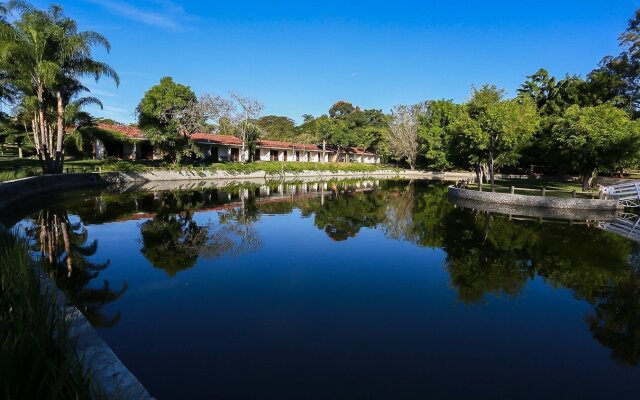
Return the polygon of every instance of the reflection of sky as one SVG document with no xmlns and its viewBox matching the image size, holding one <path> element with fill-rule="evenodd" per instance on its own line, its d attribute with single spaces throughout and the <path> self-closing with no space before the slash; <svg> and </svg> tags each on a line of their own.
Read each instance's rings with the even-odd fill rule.
<svg viewBox="0 0 640 400">
<path fill-rule="evenodd" d="M 384 398 L 393 393 L 430 393 L 437 398 L 488 393 L 504 398 L 538 398 L 563 395 L 607 393 L 613 386 L 622 392 L 637 384 L 637 370 L 617 368 L 608 358 L 610 351 L 593 341 L 583 319 L 591 307 L 585 302 L 575 300 L 567 289 L 552 289 L 538 277 L 528 283 L 518 298 L 487 297 L 485 304 L 466 306 L 458 301 L 443 265 L 446 255 L 442 250 L 419 247 L 407 242 L 386 239 L 381 229 L 362 228 L 356 237 L 340 242 L 333 241 L 308 218 L 302 218 L 298 209 L 287 215 L 263 215 L 254 225 L 263 243 L 257 251 L 198 260 L 196 265 L 171 277 L 151 264 L 141 255 L 140 220 L 127 221 L 88 226 L 90 240 L 98 239 L 99 251 L 91 258 L 98 263 L 110 258 L 111 264 L 92 284 L 98 286 L 106 279 L 116 289 L 126 280 L 130 287 L 121 299 L 105 307 L 105 313 L 122 311 L 122 318 L 115 327 L 99 331 L 127 366 L 160 398 L 182 395 L 207 396 L 234 394 L 251 397 L 259 393 L 318 393 L 331 397 L 340 397 L 339 387 L 352 394 L 361 393 L 358 388 L 369 387 Z M 198 212 L 194 219 L 198 224 L 217 223 L 217 212 Z M 249 378 L 256 386 L 244 384 Z"/>
</svg>

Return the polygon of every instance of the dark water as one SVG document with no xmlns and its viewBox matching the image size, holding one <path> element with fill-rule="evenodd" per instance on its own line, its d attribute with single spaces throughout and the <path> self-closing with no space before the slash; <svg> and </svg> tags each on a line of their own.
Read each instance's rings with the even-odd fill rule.
<svg viewBox="0 0 640 400">
<path fill-rule="evenodd" d="M 117 193 L 112 190 L 78 193 L 45 199 L 19 224 L 32 239 L 34 252 L 50 260 L 50 273 L 97 328 L 108 344 L 156 398 L 163 399 L 211 398 L 346 399 L 570 399 L 640 399 L 640 250 L 634 242 L 587 225 L 519 220 L 457 208 L 448 203 L 444 184 L 385 181 L 376 183 L 305 185 Z M 18 219 L 16 210 L 5 219 Z"/>
</svg>

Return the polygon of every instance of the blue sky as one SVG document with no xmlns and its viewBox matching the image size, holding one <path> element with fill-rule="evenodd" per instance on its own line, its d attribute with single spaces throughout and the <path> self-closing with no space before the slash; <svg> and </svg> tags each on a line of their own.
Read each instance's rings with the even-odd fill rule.
<svg viewBox="0 0 640 400">
<path fill-rule="evenodd" d="M 113 47 L 109 56 L 100 50 L 96 55 L 116 68 L 123 79 L 119 88 L 107 80 L 88 83 L 94 94 L 105 102 L 105 110 L 91 110 L 94 114 L 126 122 L 135 121 L 134 109 L 145 91 L 166 75 L 190 86 L 196 93 L 209 92 L 224 95 L 233 90 L 258 99 L 266 105 L 265 114 L 287 115 L 299 122 L 303 113 L 322 115 L 336 100 L 346 100 L 362 107 L 388 110 L 394 105 L 443 98 L 464 101 L 469 95 L 471 85 L 495 84 L 513 94 L 525 77 L 543 66 L 559 77 L 567 73 L 587 74 L 605 54 L 618 54 L 617 39 L 640 4 L 640 0 L 550 0 L 474 1 L 470 0 L 432 1 L 267 1 L 59 0 L 66 13 L 77 20 L 81 30 L 96 30 L 109 38 Z M 37 0 L 34 5 L 45 8 L 50 2 Z"/>
</svg>

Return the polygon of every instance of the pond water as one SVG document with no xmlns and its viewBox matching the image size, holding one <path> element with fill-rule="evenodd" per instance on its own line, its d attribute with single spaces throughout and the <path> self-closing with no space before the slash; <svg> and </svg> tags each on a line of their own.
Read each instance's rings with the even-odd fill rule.
<svg viewBox="0 0 640 400">
<path fill-rule="evenodd" d="M 518 219 L 455 207 L 447 199 L 445 184 L 420 181 L 367 181 L 259 185 L 160 190 L 90 190 L 52 196 L 4 214 L 0 219 L 7 225 L 15 224 L 30 238 L 34 253 L 49 261 L 49 272 L 125 364 L 157 398 L 292 399 L 445 399 L 638 398 L 640 391 L 640 251 L 635 242 L 583 223 Z"/>
</svg>

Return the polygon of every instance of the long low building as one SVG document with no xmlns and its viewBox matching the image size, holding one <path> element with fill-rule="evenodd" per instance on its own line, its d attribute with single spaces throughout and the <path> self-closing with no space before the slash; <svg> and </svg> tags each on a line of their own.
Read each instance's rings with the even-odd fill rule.
<svg viewBox="0 0 640 400">
<path fill-rule="evenodd" d="M 244 157 L 241 157 L 242 147 L 242 140 L 234 136 L 205 133 L 196 133 L 191 136 L 191 140 L 198 146 L 204 159 L 215 162 L 247 160 L 251 158 L 256 161 L 269 161 L 334 162 L 346 162 L 349 156 L 349 162 L 375 164 L 380 162 L 380 156 L 365 149 L 353 147 L 346 151 L 337 152 L 336 148 L 327 148 L 323 151 L 322 147 L 317 145 L 258 139 L 254 152 L 250 158 L 249 150 L 245 149 Z M 148 159 L 162 159 L 162 153 L 155 148 L 138 127 L 100 123 L 92 128 L 94 144 L 94 155 L 96 159 L 115 158 L 131 160 Z"/>
</svg>

